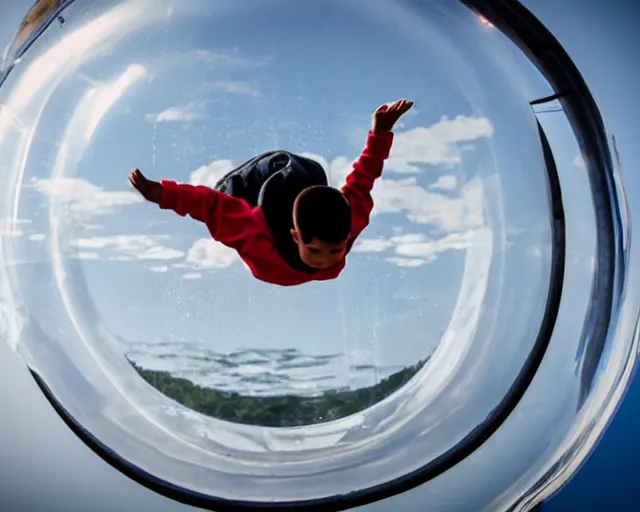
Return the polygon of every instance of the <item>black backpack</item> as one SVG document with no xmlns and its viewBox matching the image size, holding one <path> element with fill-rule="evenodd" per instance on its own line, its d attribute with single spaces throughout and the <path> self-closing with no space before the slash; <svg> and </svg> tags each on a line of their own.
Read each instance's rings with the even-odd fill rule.
<svg viewBox="0 0 640 512">
<path fill-rule="evenodd" d="M 293 226 L 292 216 L 295 199 L 303 189 L 316 185 L 328 185 L 326 172 L 318 162 L 287 151 L 279 150 L 263 153 L 247 161 L 226 174 L 215 186 L 216 190 L 244 200 L 252 207 L 261 207 L 271 230 L 278 251 L 288 264 L 301 271 L 310 272 L 315 271 L 304 264 L 299 258 L 296 246 L 292 239 L 290 231 Z"/>
</svg>

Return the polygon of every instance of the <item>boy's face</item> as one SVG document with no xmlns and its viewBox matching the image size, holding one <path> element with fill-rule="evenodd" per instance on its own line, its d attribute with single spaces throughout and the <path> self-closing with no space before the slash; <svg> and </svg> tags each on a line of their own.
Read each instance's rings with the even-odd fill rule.
<svg viewBox="0 0 640 512">
<path fill-rule="evenodd" d="M 348 239 L 338 243 L 331 243 L 323 241 L 317 238 L 313 238 L 309 243 L 305 243 L 297 230 L 293 229 L 292 234 L 294 241 L 298 245 L 299 255 L 302 261 L 310 267 L 320 270 L 328 269 L 340 262 L 344 259 L 347 247 Z"/>
</svg>

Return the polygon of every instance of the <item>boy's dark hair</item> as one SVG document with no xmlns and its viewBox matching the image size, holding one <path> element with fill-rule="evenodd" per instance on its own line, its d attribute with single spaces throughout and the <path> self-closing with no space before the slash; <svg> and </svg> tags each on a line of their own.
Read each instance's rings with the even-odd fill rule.
<svg viewBox="0 0 640 512">
<path fill-rule="evenodd" d="M 325 185 L 316 185 L 304 189 L 297 197 L 294 204 L 294 216 L 304 244 L 309 243 L 314 237 L 329 243 L 339 243 L 347 239 L 351 230 L 351 209 L 347 200 L 340 190 Z"/>
</svg>

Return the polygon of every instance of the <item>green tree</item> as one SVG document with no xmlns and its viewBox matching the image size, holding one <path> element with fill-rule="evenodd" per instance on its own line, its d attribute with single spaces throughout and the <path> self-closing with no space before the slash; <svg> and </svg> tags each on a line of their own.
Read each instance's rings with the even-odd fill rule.
<svg viewBox="0 0 640 512">
<path fill-rule="evenodd" d="M 361 411 L 384 399 L 409 381 L 428 360 L 427 358 L 395 373 L 373 386 L 356 390 L 328 391 L 317 397 L 304 397 L 292 395 L 285 395 L 262 397 L 247 396 L 236 393 L 225 392 L 196 385 L 187 379 L 172 377 L 169 372 L 148 370 L 140 367 L 129 361 L 143 379 L 166 396 L 191 409 L 212 417 L 238 423 L 272 427 L 283 427 L 300 426 L 335 420 Z"/>
</svg>

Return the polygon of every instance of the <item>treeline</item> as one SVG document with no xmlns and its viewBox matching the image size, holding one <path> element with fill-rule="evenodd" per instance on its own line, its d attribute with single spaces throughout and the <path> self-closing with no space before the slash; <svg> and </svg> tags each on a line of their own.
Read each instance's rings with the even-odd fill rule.
<svg viewBox="0 0 640 512">
<path fill-rule="evenodd" d="M 140 367 L 129 361 L 143 379 L 166 396 L 191 409 L 212 417 L 238 423 L 274 427 L 286 427 L 307 425 L 335 420 L 361 411 L 384 399 L 411 379 L 429 358 L 404 368 L 373 386 L 356 390 L 327 391 L 317 397 L 305 397 L 290 395 L 256 397 L 221 391 L 196 385 L 187 379 L 172 377 L 169 372 L 148 370 Z"/>
</svg>

